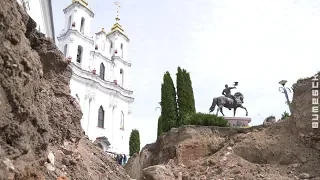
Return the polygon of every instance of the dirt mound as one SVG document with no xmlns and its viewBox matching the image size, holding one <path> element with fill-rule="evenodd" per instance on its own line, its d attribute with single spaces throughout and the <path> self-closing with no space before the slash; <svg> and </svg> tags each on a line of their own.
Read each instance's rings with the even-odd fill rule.
<svg viewBox="0 0 320 180">
<path fill-rule="evenodd" d="M 18 180 L 35 179 L 81 179 L 85 180 L 94 179 L 117 179 L 121 180 L 130 179 L 122 167 L 118 165 L 84 137 L 80 125 L 81 111 L 70 95 L 69 83 L 72 73 L 62 54 L 56 47 L 52 41 L 48 39 L 42 34 L 35 30 L 36 24 L 21 8 L 15 0 L 0 0 L 0 7 L 0 112 L 0 179 L 14 179 Z"/>
<path fill-rule="evenodd" d="M 312 88 L 313 84 L 315 80 L 320 78 L 320 72 L 313 77 L 305 79 L 301 79 L 296 82 L 293 86 L 294 91 L 292 104 L 293 116 L 293 120 L 295 124 L 296 131 L 299 135 L 299 137 L 304 143 L 310 147 L 320 150 L 320 128 L 316 129 L 312 128 L 312 118 L 315 113 L 311 112 L 313 107 L 318 107 L 314 110 L 318 110 L 319 106 L 312 104 L 313 100 L 316 100 L 316 102 L 319 102 L 320 97 L 313 97 L 312 94 L 316 92 L 312 92 L 313 90 L 319 92 L 320 88 L 319 80 L 316 80 L 317 84 L 313 85 L 319 86 L 319 88 Z M 319 120 L 320 123 L 320 117 L 318 112 Z"/>
<path fill-rule="evenodd" d="M 150 144 L 142 149 L 139 155 L 132 157 L 125 168 L 132 178 L 140 179 L 144 177 L 148 180 L 157 180 L 166 179 L 170 180 L 217 179 L 242 179 L 246 180 L 267 179 L 316 179 L 320 180 L 320 147 L 319 143 L 320 137 L 320 129 L 312 129 L 311 122 L 312 114 L 311 99 L 312 91 L 311 78 L 300 80 L 294 85 L 294 96 L 292 104 L 293 115 L 289 118 L 267 126 L 259 126 L 241 129 L 235 128 L 202 127 L 196 126 L 185 126 L 177 129 L 173 129 L 164 135 L 160 136 L 154 144 Z"/>
</svg>

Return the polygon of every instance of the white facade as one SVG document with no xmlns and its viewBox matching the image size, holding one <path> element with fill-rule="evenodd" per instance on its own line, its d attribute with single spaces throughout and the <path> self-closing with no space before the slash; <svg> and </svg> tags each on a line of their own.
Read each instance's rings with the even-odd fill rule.
<svg viewBox="0 0 320 180">
<path fill-rule="evenodd" d="M 132 104 L 134 100 L 132 96 L 133 92 L 130 88 L 129 80 L 131 64 L 127 55 L 127 49 L 129 41 L 118 21 L 113 27 L 109 33 L 104 32 L 104 29 L 93 36 L 91 33 L 91 23 L 95 15 L 88 6 L 87 2 L 83 0 L 73 0 L 71 5 L 64 9 L 65 19 L 65 26 L 58 38 L 60 50 L 64 53 L 66 58 L 71 58 L 71 65 L 73 72 L 70 84 L 72 95 L 77 98 L 82 110 L 83 114 L 81 122 L 82 127 L 90 140 L 94 141 L 101 137 L 107 137 L 111 144 L 108 149 L 106 144 L 101 143 L 104 150 L 119 153 L 124 153 L 128 154 L 129 148 L 129 137 L 131 130 L 128 125 L 131 119 L 131 114 Z"/>
<path fill-rule="evenodd" d="M 55 40 L 54 25 L 53 20 L 52 7 L 51 0 L 17 0 L 18 2 L 24 9 L 29 15 L 37 24 L 37 30 L 38 30 L 43 33 L 48 37 L 50 37 L 54 42 Z"/>
</svg>

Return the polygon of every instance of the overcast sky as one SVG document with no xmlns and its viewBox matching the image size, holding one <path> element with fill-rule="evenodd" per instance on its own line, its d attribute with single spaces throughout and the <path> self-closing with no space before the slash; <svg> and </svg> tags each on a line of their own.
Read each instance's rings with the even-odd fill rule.
<svg viewBox="0 0 320 180">
<path fill-rule="evenodd" d="M 130 39 L 129 54 L 132 64 L 131 77 L 135 100 L 133 110 L 133 118 L 131 124 L 140 131 L 141 141 L 141 148 L 147 143 L 153 143 L 156 139 L 157 121 L 160 111 L 155 109 L 160 101 L 160 89 L 164 72 L 169 70 L 175 82 L 178 65 L 190 72 L 195 95 L 196 109 L 200 112 L 208 112 L 213 97 L 220 96 L 225 84 L 231 84 L 235 81 L 240 82 L 237 91 L 242 92 L 245 97 L 244 101 L 252 121 L 251 125 L 261 124 L 264 118 L 270 115 L 274 115 L 279 119 L 284 111 L 288 111 L 284 95 L 278 91 L 279 86 L 278 82 L 283 79 L 287 80 L 290 87 L 297 79 L 310 76 L 317 72 L 320 66 L 320 1 L 316 0 L 180 0 L 163 0 L 158 2 L 147 0 L 121 0 L 120 21 Z M 99 0 L 89 0 L 89 5 L 95 13 L 95 18 L 93 22 L 92 33 L 99 32 L 103 26 L 108 31 L 115 21 L 116 8 L 113 1 Z M 64 19 L 63 9 L 69 5 L 71 1 L 52 0 L 56 36 L 63 29 Z M 238 116 L 245 116 L 245 110 L 237 110 Z M 226 115 L 232 116 L 232 111 L 224 109 Z"/>
</svg>

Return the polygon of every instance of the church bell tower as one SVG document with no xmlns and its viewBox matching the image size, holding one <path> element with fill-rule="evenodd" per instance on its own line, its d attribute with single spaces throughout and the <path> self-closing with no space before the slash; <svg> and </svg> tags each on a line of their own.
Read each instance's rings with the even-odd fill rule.
<svg viewBox="0 0 320 180">
<path fill-rule="evenodd" d="M 112 26 L 111 30 L 106 36 L 110 41 L 112 45 L 110 50 L 112 54 L 111 56 L 111 60 L 115 63 L 114 72 L 115 79 L 119 80 L 118 84 L 124 88 L 126 89 L 130 89 L 129 78 L 130 71 L 131 67 L 131 63 L 128 57 L 128 48 L 130 40 L 126 34 L 121 24 L 120 23 L 120 17 L 119 13 L 120 5 L 118 1 L 116 1 L 115 4 L 117 7 L 117 14 L 115 19 L 116 21 L 114 25 Z"/>
<path fill-rule="evenodd" d="M 90 49 L 94 43 L 91 33 L 91 22 L 94 18 L 94 14 L 89 6 L 87 0 L 72 0 L 71 4 L 63 10 L 65 17 L 65 23 L 64 28 L 58 37 L 59 45 L 60 50 L 64 53 L 65 57 L 70 57 L 72 62 L 81 68 L 87 67 L 89 62 L 88 63 Z"/>
</svg>

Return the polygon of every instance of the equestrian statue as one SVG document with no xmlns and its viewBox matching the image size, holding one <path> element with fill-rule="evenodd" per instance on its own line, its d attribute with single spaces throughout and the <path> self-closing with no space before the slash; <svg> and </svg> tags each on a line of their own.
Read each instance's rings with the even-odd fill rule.
<svg viewBox="0 0 320 180">
<path fill-rule="evenodd" d="M 218 117 L 219 109 L 223 116 L 225 116 L 223 112 L 223 107 L 228 108 L 230 111 L 233 107 L 234 112 L 234 116 L 235 116 L 237 107 L 238 108 L 241 108 L 245 110 L 246 112 L 246 116 L 248 116 L 248 112 L 246 108 L 242 105 L 244 103 L 243 98 L 244 100 L 244 96 L 240 92 L 236 92 L 233 96 L 231 93 L 231 89 L 236 89 L 236 87 L 238 84 L 238 82 L 234 82 L 234 83 L 233 87 L 229 87 L 226 83 L 225 88 L 222 92 L 222 96 L 217 97 L 213 98 L 213 101 L 211 106 L 209 109 L 209 111 L 210 113 L 214 111 L 215 110 L 215 106 L 219 106 L 218 107 L 216 114 Z"/>
</svg>

